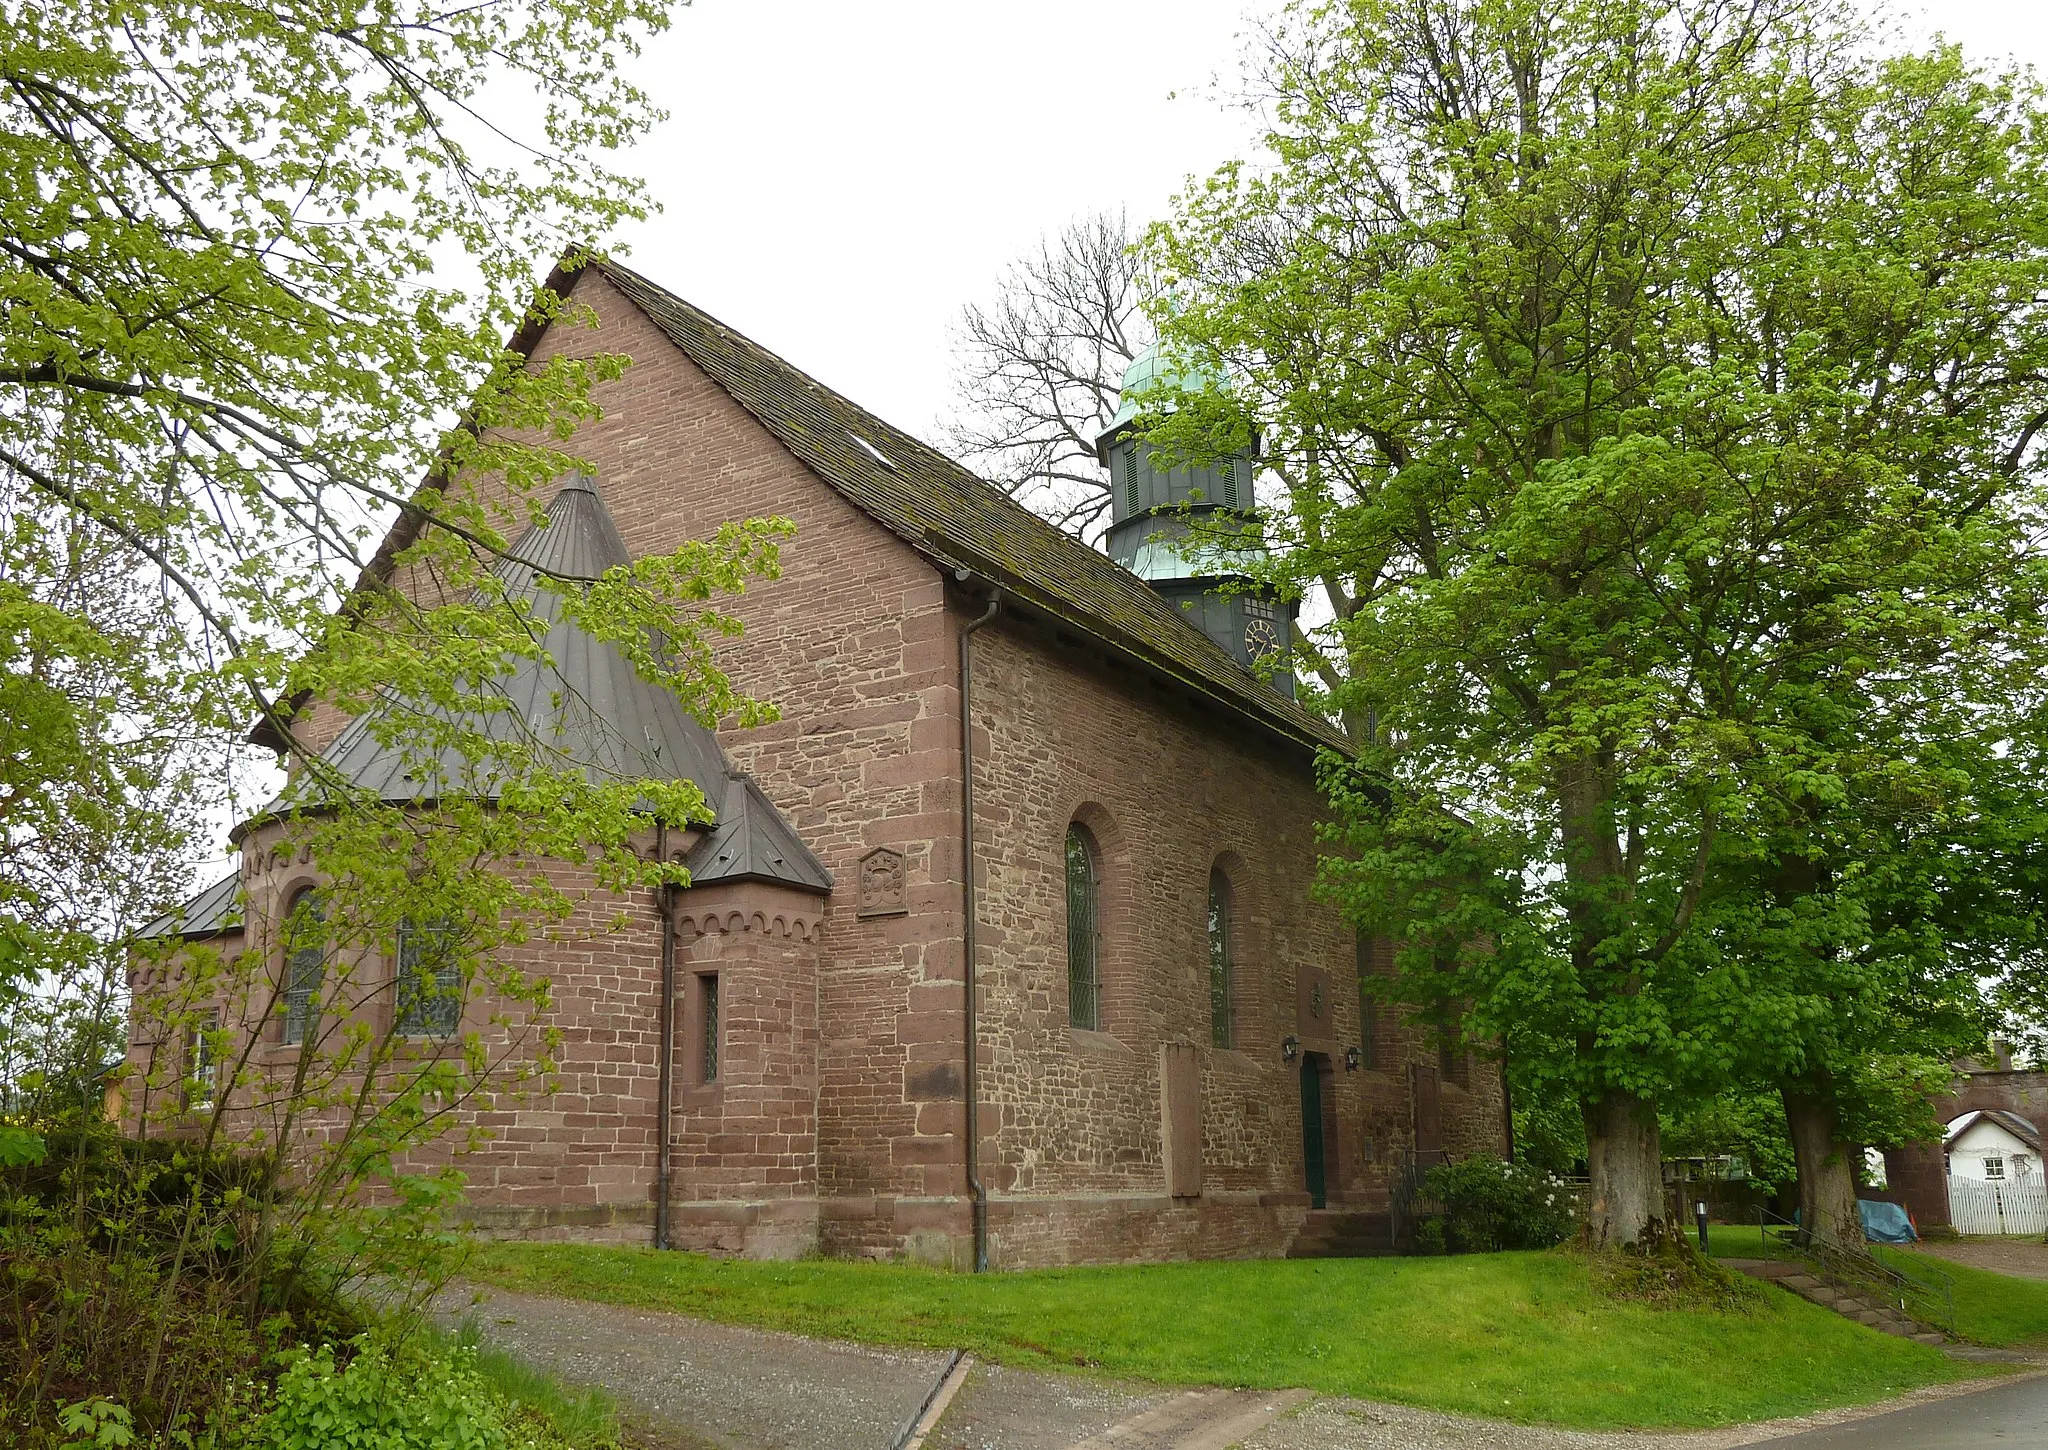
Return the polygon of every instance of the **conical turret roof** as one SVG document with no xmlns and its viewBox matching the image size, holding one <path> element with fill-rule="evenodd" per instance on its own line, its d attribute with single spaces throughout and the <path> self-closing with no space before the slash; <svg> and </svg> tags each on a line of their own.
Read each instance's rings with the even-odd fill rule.
<svg viewBox="0 0 2048 1450">
<path fill-rule="evenodd" d="M 673 694 L 646 681 L 616 647 L 591 635 L 563 615 L 561 595 L 540 585 L 544 577 L 589 581 L 631 561 L 628 551 L 592 480 L 577 475 L 564 484 L 548 507 L 546 519 L 520 539 L 495 569 L 508 597 L 528 604 L 546 657 L 520 659 L 491 687 L 503 704 L 464 711 L 452 721 L 460 730 L 498 742 L 532 744 L 550 755 L 558 768 L 580 768 L 591 782 L 626 779 L 692 780 L 715 805 L 725 788 L 727 763 L 713 733 L 686 712 Z M 435 709 L 388 694 L 344 728 L 321 757 L 355 786 L 393 802 L 430 800 L 449 794 L 496 800 L 502 788 L 487 762 L 470 762 L 452 744 L 434 761 L 422 760 L 419 750 L 386 743 L 394 715 Z"/>
<path fill-rule="evenodd" d="M 749 776 L 736 772 L 729 777 L 714 829 L 693 849 L 685 863 L 695 886 L 723 880 L 762 880 L 780 882 L 828 895 L 833 879 Z"/>
</svg>

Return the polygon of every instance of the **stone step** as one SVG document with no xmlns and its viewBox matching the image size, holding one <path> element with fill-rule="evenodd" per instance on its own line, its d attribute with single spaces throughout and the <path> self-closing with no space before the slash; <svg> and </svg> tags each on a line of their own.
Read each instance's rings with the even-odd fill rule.
<svg viewBox="0 0 2048 1450">
<path fill-rule="evenodd" d="M 1356 1212 L 1344 1210 L 1312 1210 L 1286 1251 L 1289 1258 L 1391 1256 L 1395 1251 L 1390 1214 L 1382 1213 Z"/>
<path fill-rule="evenodd" d="M 1756 1279 L 1777 1284 L 1822 1307 L 1884 1333 L 1932 1345 L 1947 1346 L 1948 1336 L 1926 1328 L 1889 1303 L 1874 1303 L 1824 1283 L 1804 1265 L 1782 1261 L 1731 1259 L 1722 1261 L 1724 1266 Z"/>
</svg>

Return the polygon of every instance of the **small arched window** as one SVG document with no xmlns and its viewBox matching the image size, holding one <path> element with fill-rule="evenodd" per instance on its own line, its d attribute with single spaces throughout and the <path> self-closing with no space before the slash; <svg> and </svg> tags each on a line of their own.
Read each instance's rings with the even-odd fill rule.
<svg viewBox="0 0 2048 1450">
<path fill-rule="evenodd" d="M 326 949 L 323 909 L 313 888 L 304 888 L 293 896 L 285 915 L 285 947 L 286 951 L 284 1043 L 303 1043 L 316 1017 Z"/>
<path fill-rule="evenodd" d="M 1077 823 L 1070 826 L 1065 838 L 1065 866 L 1068 918 L 1069 1014 L 1072 1027 L 1099 1030 L 1100 1012 L 1098 897 L 1099 889 L 1096 847 L 1087 830 Z"/>
<path fill-rule="evenodd" d="M 1232 937 L 1233 931 L 1231 888 L 1228 879 L 1221 870 L 1212 870 L 1209 881 L 1208 906 L 1209 988 L 1213 1045 L 1227 1049 L 1233 1045 L 1232 1023 L 1234 966 Z"/>
</svg>

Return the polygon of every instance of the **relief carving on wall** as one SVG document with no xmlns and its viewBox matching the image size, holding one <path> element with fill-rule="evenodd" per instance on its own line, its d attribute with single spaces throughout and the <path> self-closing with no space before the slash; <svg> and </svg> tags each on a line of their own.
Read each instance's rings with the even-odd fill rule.
<svg viewBox="0 0 2048 1450">
<path fill-rule="evenodd" d="M 906 914 L 908 910 L 906 895 L 907 876 L 906 859 L 902 853 L 887 847 L 876 847 L 861 858 L 858 879 L 858 917 L 874 917 Z"/>
<path fill-rule="evenodd" d="M 1317 967 L 1303 967 L 1297 976 L 1297 1010 L 1296 1031 L 1305 1043 L 1325 1047 L 1336 1039 L 1336 1003 L 1331 975 L 1325 970 Z"/>
</svg>

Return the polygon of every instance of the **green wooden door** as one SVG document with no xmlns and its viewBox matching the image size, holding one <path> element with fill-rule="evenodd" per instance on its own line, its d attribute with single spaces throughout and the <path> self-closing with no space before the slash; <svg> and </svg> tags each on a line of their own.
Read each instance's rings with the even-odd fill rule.
<svg viewBox="0 0 2048 1450">
<path fill-rule="evenodd" d="M 1301 1066 L 1300 1083 L 1306 1185 L 1314 1208 L 1319 1209 L 1326 1207 L 1325 1160 L 1323 1128 L 1321 1073 L 1314 1056 L 1305 1054 Z"/>
</svg>

